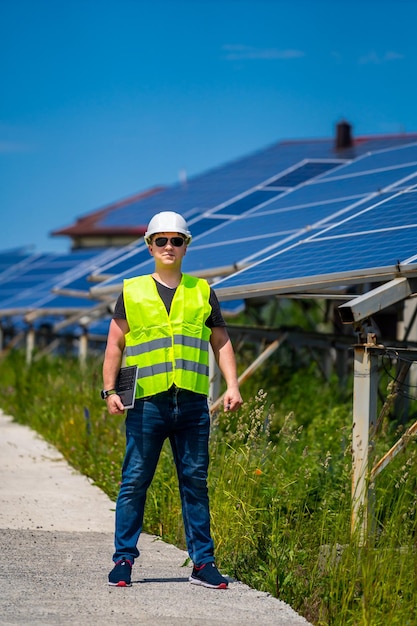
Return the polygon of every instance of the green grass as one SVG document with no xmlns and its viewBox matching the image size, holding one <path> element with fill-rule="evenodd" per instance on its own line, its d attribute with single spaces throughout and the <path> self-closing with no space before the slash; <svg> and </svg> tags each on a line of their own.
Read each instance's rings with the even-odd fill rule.
<svg viewBox="0 0 417 626">
<path fill-rule="evenodd" d="M 257 589 L 266 591 L 286 602 L 313 623 L 319 625 L 417 625 L 417 569 L 416 546 L 417 469 L 415 443 L 411 443 L 377 479 L 375 487 L 375 507 L 376 527 L 372 542 L 362 547 L 350 533 L 351 447 L 351 388 L 340 391 L 335 382 L 325 384 L 311 368 L 284 378 L 274 365 L 260 378 L 253 378 L 241 390 L 248 400 L 237 414 L 219 413 L 213 418 L 209 488 L 217 562 L 223 571 Z M 124 445 L 123 417 L 109 415 L 97 392 L 101 387 L 101 362 L 91 361 L 83 371 L 76 360 L 47 357 L 26 367 L 22 353 L 12 352 L 0 365 L 0 403 L 4 411 L 38 431 L 61 451 L 71 464 L 89 477 L 113 499 L 117 496 Z M 149 491 L 145 519 L 145 530 L 184 548 L 184 538 L 176 476 L 168 445 L 163 450 L 155 478 Z M 399 436 L 392 424 L 377 438 L 376 455 L 385 452 Z"/>
</svg>

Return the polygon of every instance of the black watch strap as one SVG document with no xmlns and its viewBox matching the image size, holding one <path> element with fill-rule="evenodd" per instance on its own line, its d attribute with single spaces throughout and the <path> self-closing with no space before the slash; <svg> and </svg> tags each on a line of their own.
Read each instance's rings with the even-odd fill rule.
<svg viewBox="0 0 417 626">
<path fill-rule="evenodd" d="M 111 395 L 113 395 L 117 393 L 118 392 L 114 389 L 109 389 L 111 390 L 102 390 L 101 393 L 101 397 L 103 400 L 108 398 Z"/>
</svg>

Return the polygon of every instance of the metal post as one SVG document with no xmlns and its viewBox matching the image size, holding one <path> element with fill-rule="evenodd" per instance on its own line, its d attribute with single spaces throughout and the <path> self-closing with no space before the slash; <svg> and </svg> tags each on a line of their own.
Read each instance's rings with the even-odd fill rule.
<svg viewBox="0 0 417 626">
<path fill-rule="evenodd" d="M 84 367 L 86 363 L 88 347 L 88 333 L 86 328 L 83 328 L 82 331 L 79 342 L 79 361 L 81 366 Z"/>
<path fill-rule="evenodd" d="M 361 543 L 366 539 L 368 532 L 369 517 L 373 512 L 368 510 L 369 504 L 369 493 L 368 482 L 370 439 L 376 424 L 378 380 L 378 351 L 372 349 L 376 346 L 373 342 L 354 346 L 354 374 L 352 452 L 352 504 L 351 527 L 352 532 L 359 532 L 359 539 Z"/>
<path fill-rule="evenodd" d="M 28 328 L 26 338 L 26 364 L 29 365 L 31 364 L 34 350 L 35 346 L 35 331 L 32 325 Z"/>
</svg>

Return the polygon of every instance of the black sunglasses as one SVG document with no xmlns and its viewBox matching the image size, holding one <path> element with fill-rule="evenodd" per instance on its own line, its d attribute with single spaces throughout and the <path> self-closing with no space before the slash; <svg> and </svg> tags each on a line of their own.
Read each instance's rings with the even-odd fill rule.
<svg viewBox="0 0 417 626">
<path fill-rule="evenodd" d="M 158 237 L 154 239 L 153 243 L 155 243 L 157 247 L 163 247 L 167 245 L 168 241 L 175 247 L 182 247 L 185 242 L 184 238 L 180 237 L 170 237 L 172 238 L 164 237 Z"/>
</svg>

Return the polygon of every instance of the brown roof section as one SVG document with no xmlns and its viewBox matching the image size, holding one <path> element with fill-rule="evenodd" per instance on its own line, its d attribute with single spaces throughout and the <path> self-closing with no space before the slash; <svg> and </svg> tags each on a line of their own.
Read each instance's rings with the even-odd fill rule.
<svg viewBox="0 0 417 626">
<path fill-rule="evenodd" d="M 162 191 L 165 187 L 159 186 L 132 196 L 111 204 L 77 219 L 73 225 L 50 232 L 51 236 L 90 237 L 108 235 L 141 236 L 145 233 L 148 224 L 131 226 L 97 226 L 97 223 L 101 221 L 103 217 L 115 210 L 139 200 L 144 199 Z"/>
</svg>

